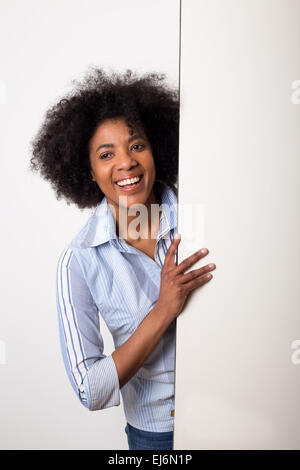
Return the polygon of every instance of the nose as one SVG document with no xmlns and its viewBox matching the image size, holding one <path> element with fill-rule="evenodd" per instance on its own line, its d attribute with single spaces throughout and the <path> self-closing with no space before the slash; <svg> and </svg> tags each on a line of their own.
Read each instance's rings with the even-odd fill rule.
<svg viewBox="0 0 300 470">
<path fill-rule="evenodd" d="M 138 165 L 138 163 L 134 157 L 126 152 L 122 152 L 119 157 L 118 159 L 117 166 L 116 170 L 127 170 Z"/>
</svg>

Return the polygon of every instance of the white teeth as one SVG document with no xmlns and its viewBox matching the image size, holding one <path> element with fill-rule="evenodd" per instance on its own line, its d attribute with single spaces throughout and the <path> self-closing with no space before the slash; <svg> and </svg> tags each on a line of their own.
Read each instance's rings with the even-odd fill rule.
<svg viewBox="0 0 300 470">
<path fill-rule="evenodd" d="M 121 186 L 125 186 L 126 185 L 135 183 L 140 181 L 140 177 L 138 177 L 140 176 L 129 179 L 124 180 L 117 182 L 117 185 Z"/>
</svg>

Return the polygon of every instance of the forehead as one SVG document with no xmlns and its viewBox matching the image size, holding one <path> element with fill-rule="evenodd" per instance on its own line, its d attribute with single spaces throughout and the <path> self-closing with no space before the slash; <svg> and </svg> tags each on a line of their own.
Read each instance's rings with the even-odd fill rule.
<svg viewBox="0 0 300 470">
<path fill-rule="evenodd" d="M 131 136 L 138 132 L 144 134 L 143 126 L 139 126 L 130 124 L 128 125 L 124 117 L 115 118 L 107 119 L 101 122 L 98 126 L 93 136 L 99 138 L 105 138 L 108 136 Z"/>
</svg>

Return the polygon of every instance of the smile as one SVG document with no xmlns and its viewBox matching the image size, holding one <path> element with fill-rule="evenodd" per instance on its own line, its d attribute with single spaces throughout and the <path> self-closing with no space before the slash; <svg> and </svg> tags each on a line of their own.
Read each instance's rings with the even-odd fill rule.
<svg viewBox="0 0 300 470">
<path fill-rule="evenodd" d="M 133 177 L 135 178 L 126 179 L 119 181 L 116 183 L 115 184 L 121 188 L 123 190 L 130 191 L 135 189 L 139 187 L 143 179 L 143 175 L 139 175 L 141 176 Z"/>
</svg>

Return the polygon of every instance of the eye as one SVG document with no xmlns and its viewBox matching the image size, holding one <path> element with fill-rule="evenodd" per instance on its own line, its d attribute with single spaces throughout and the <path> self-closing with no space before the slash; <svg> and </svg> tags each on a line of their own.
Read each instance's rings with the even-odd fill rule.
<svg viewBox="0 0 300 470">
<path fill-rule="evenodd" d="M 132 148 L 137 147 L 140 147 L 140 150 L 144 149 L 146 147 L 142 144 L 134 144 L 132 147 Z M 135 149 L 138 150 L 137 148 Z"/>
<path fill-rule="evenodd" d="M 105 153 L 99 156 L 100 159 L 106 159 L 109 157 L 105 157 L 111 155 L 110 153 Z"/>
</svg>

